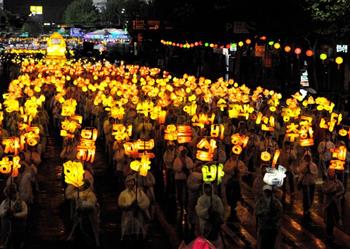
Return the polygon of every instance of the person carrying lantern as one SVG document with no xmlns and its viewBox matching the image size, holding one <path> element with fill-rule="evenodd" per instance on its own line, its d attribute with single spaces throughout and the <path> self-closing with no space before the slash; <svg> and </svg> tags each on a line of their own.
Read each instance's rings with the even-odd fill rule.
<svg viewBox="0 0 350 249">
<path fill-rule="evenodd" d="M 305 219 L 310 217 L 310 212 L 309 210 L 311 207 L 314 199 L 315 185 L 318 173 L 318 168 L 316 164 L 312 161 L 312 157 L 309 151 L 304 156 L 303 160 L 301 162 L 299 169 L 300 175 L 298 185 L 302 190 L 303 194 L 303 203 L 304 215 Z"/>
<path fill-rule="evenodd" d="M 201 195 L 197 202 L 196 208 L 196 212 L 199 219 L 200 234 L 206 238 L 210 241 L 215 242 L 220 242 L 219 237 L 221 226 L 224 221 L 224 208 L 223 203 L 220 197 L 213 193 L 213 189 L 211 183 L 203 183 L 203 195 Z"/>
<path fill-rule="evenodd" d="M 289 189 L 291 197 L 291 201 L 295 194 L 294 189 L 295 191 L 294 180 L 294 176 L 296 160 L 297 158 L 295 150 L 292 147 L 292 145 L 290 141 L 285 141 L 281 150 L 280 155 L 278 159 L 278 164 L 281 165 L 286 168 L 286 176 L 288 181 L 284 181 L 284 183 L 282 187 L 283 192 L 282 201 L 285 202 L 286 195 L 287 189 L 287 182 L 289 185 Z"/>
<path fill-rule="evenodd" d="M 322 188 L 324 195 L 324 201 L 323 205 L 324 211 L 324 216 L 326 224 L 326 229 L 327 239 L 330 241 L 334 240 L 333 229 L 336 223 L 340 225 L 342 224 L 341 199 L 343 195 L 344 189 L 342 182 L 335 177 L 335 169 L 328 169 L 328 177 Z"/>
<path fill-rule="evenodd" d="M 0 206 L 1 228 L 1 245 L 5 248 L 13 248 L 15 249 L 23 247 L 25 233 L 27 214 L 28 216 L 28 209 L 26 203 L 21 199 L 17 190 L 17 185 L 13 183 L 5 189 L 5 193 L 6 199 L 1 202 Z"/>
<path fill-rule="evenodd" d="M 273 187 L 269 185 L 264 185 L 263 190 L 263 196 L 257 200 L 255 211 L 257 223 L 256 222 L 257 230 L 257 249 L 271 248 L 272 249 L 279 248 L 280 240 L 280 231 L 281 221 L 283 210 L 281 202 L 274 196 L 273 191 Z"/>
<path fill-rule="evenodd" d="M 331 140 L 331 135 L 328 131 L 325 135 L 324 140 L 323 140 L 318 144 L 317 151 L 319 155 L 319 164 L 323 180 L 326 180 L 327 176 L 327 171 L 329 163 L 332 157 L 332 155 L 331 150 L 335 148 L 335 146 L 333 142 Z"/>
<path fill-rule="evenodd" d="M 87 245 L 95 245 L 96 247 L 100 247 L 99 236 L 99 205 L 95 193 L 93 192 L 91 184 L 88 180 L 84 179 L 84 184 L 78 189 L 71 185 L 66 188 L 65 194 L 67 199 L 74 201 L 75 205 L 75 213 L 73 219 L 73 226 L 67 240 L 69 240 L 72 238 L 75 232 L 76 228 L 79 228 L 79 232 L 80 232 L 83 239 L 88 242 Z M 90 241 L 90 237 L 94 237 L 94 242 Z"/>
<path fill-rule="evenodd" d="M 178 149 L 179 155 L 175 158 L 174 162 L 173 167 L 175 174 L 175 181 L 177 200 L 178 208 L 180 211 L 180 215 L 184 214 L 187 208 L 188 194 L 186 181 L 190 173 L 194 166 L 192 159 L 188 156 L 188 149 L 181 145 Z"/>
<path fill-rule="evenodd" d="M 130 175 L 126 177 L 125 184 L 127 185 L 125 190 L 121 192 L 118 198 L 118 206 L 122 209 L 121 226 L 121 240 L 127 240 L 132 243 L 134 241 L 141 241 L 145 239 L 146 235 L 145 223 L 144 219 L 150 205 L 150 201 L 146 194 L 143 191 L 143 190 L 136 185 L 136 180 L 135 175 Z"/>
</svg>

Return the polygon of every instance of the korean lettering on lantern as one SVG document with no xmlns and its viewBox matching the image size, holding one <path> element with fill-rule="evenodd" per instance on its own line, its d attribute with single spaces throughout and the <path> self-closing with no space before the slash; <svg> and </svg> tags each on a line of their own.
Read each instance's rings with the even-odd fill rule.
<svg viewBox="0 0 350 249">
<path fill-rule="evenodd" d="M 261 130 L 266 131 L 270 131 L 270 132 L 274 131 L 275 123 L 275 118 L 273 116 L 267 117 L 269 116 L 265 116 L 260 112 L 259 112 L 256 118 L 256 124 L 259 125 L 261 124 Z"/>
<path fill-rule="evenodd" d="M 211 183 L 217 180 L 217 184 L 220 184 L 224 175 L 223 166 L 223 164 L 218 164 L 220 165 L 209 165 L 211 166 L 204 165 L 202 168 L 203 181 Z"/>
<path fill-rule="evenodd" d="M 151 167 L 151 163 L 147 154 L 143 154 L 141 157 L 141 161 L 136 160 L 131 162 L 130 164 L 130 168 L 134 171 L 139 172 L 140 175 L 143 176 L 147 176 L 148 171 Z"/>
<path fill-rule="evenodd" d="M 197 145 L 198 151 L 197 149 L 196 158 L 202 161 L 213 161 L 215 151 L 217 147 L 216 142 L 216 140 L 212 139 L 209 140 L 209 141 L 205 138 L 203 138 Z M 204 149 L 206 150 L 203 150 Z"/>
<path fill-rule="evenodd" d="M 24 137 L 9 137 L 11 138 L 7 138 L 3 139 L 2 144 L 5 146 L 4 151 L 5 154 L 9 154 L 18 155 L 19 151 L 24 149 L 24 146 L 25 142 Z"/>
<path fill-rule="evenodd" d="M 154 147 L 154 139 L 147 140 L 143 140 L 139 139 L 139 140 L 132 142 L 127 142 L 123 144 L 125 152 L 126 155 L 135 158 L 140 158 L 145 154 L 150 158 L 154 158 L 155 156 L 152 152 L 148 152 L 151 151 Z"/>
<path fill-rule="evenodd" d="M 20 157 L 18 156 L 14 156 L 11 161 L 9 157 L 3 157 L 0 161 L 0 173 L 5 174 L 11 174 L 11 176 L 16 177 L 18 176 L 18 171 L 21 166 L 19 162 L 20 162 Z"/>
<path fill-rule="evenodd" d="M 169 124 L 164 131 L 164 139 L 170 141 L 177 141 L 179 144 L 188 143 L 192 141 L 192 130 L 190 126 L 188 125 L 179 125 L 175 126 L 174 124 Z"/>
<path fill-rule="evenodd" d="M 127 128 L 125 125 L 121 124 L 113 124 L 113 129 L 112 134 L 114 137 L 116 141 L 122 141 L 129 140 L 132 135 L 132 125 L 128 125 Z"/>
<path fill-rule="evenodd" d="M 346 160 L 347 148 L 344 146 L 342 145 L 331 150 L 332 154 L 332 161 L 331 159 L 329 168 L 337 170 L 344 170 L 345 160 Z"/>
<path fill-rule="evenodd" d="M 300 146 L 305 147 L 312 146 L 314 143 L 313 134 L 314 132 L 312 126 L 312 117 L 306 116 L 301 116 L 299 124 L 300 125 L 299 134 L 300 140 L 299 142 Z"/>
<path fill-rule="evenodd" d="M 232 152 L 237 155 L 241 154 L 243 150 L 247 145 L 249 140 L 249 137 L 242 134 L 236 133 L 231 136 L 231 142 L 233 145 Z"/>
<path fill-rule="evenodd" d="M 235 118 L 244 117 L 247 121 L 250 115 L 250 114 L 254 112 L 254 108 L 248 104 L 242 104 L 244 105 L 238 104 L 231 104 L 230 107 L 229 111 L 228 109 L 229 118 Z"/>
<path fill-rule="evenodd" d="M 197 114 L 192 117 L 192 124 L 193 126 L 197 126 L 201 128 L 204 128 L 205 125 L 213 124 L 215 119 L 215 115 L 214 113 L 209 116 L 209 114 L 201 113 L 199 114 Z"/>
<path fill-rule="evenodd" d="M 333 132 L 335 125 L 339 125 L 341 123 L 342 119 L 342 114 L 335 113 L 331 113 L 330 121 L 326 122 L 325 118 L 321 118 L 320 124 L 320 128 L 327 129 L 331 132 Z"/>
<path fill-rule="evenodd" d="M 96 148 L 95 143 L 98 133 L 97 129 L 93 128 L 94 129 L 83 129 L 81 132 L 81 137 L 79 145 L 77 147 L 77 159 L 88 162 L 93 163 L 94 161 Z"/>
<path fill-rule="evenodd" d="M 74 115 L 62 121 L 61 126 L 60 136 L 64 137 L 73 138 L 74 138 L 74 134 L 76 131 L 76 130 L 80 128 L 82 123 L 82 116 L 76 115 Z"/>
</svg>

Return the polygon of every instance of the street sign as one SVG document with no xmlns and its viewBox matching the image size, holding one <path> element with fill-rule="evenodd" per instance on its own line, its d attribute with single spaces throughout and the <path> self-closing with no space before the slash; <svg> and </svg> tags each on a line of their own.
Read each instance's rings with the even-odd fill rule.
<svg viewBox="0 0 350 249">
<path fill-rule="evenodd" d="M 309 84 L 308 73 L 306 69 L 302 69 L 301 72 L 301 74 L 300 85 L 304 87 L 309 87 Z"/>
<path fill-rule="evenodd" d="M 336 47 L 336 52 L 339 53 L 347 53 L 348 51 L 348 45 L 342 44 L 337 44 Z"/>
</svg>

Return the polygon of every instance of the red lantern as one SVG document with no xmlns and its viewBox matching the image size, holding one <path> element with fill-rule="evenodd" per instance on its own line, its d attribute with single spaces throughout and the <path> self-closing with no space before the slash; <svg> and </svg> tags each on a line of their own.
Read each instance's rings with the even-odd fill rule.
<svg viewBox="0 0 350 249">
<path fill-rule="evenodd" d="M 312 54 L 314 54 L 312 50 L 307 50 L 306 53 L 307 56 L 310 57 L 314 55 Z"/>
</svg>

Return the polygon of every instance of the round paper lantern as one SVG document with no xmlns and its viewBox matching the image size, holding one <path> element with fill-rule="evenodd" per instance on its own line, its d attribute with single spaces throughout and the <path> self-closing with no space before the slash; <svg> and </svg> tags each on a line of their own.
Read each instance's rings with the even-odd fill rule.
<svg viewBox="0 0 350 249">
<path fill-rule="evenodd" d="M 244 44 L 242 41 L 239 41 L 238 44 L 238 46 L 242 47 Z"/>
<path fill-rule="evenodd" d="M 311 50 L 307 50 L 306 53 L 307 56 L 309 57 L 313 56 L 313 51 Z"/>
<path fill-rule="evenodd" d="M 325 60 L 327 59 L 327 54 L 323 53 L 320 54 L 320 59 L 324 61 Z"/>
<path fill-rule="evenodd" d="M 268 45 L 272 46 L 274 43 L 274 41 L 270 41 L 269 40 Z"/>
<path fill-rule="evenodd" d="M 250 39 L 246 39 L 246 41 L 245 41 L 247 45 L 251 44 L 251 40 Z"/>
<path fill-rule="evenodd" d="M 291 47 L 289 46 L 285 46 L 284 51 L 288 53 L 291 51 Z"/>
<path fill-rule="evenodd" d="M 335 62 L 339 65 L 343 63 L 343 58 L 339 56 L 337 58 L 336 56 Z"/>
<path fill-rule="evenodd" d="M 301 49 L 299 48 L 297 48 L 294 50 L 295 54 L 300 55 L 301 53 Z"/>
<path fill-rule="evenodd" d="M 265 151 L 261 152 L 261 160 L 265 162 L 267 162 L 271 160 L 271 155 L 268 151 Z"/>
<path fill-rule="evenodd" d="M 280 43 L 275 43 L 274 46 L 275 49 L 280 49 L 281 46 Z"/>
</svg>

